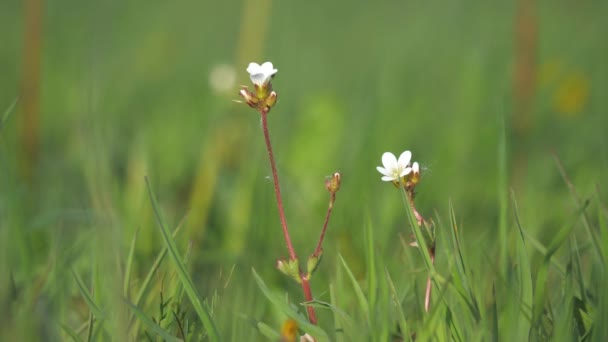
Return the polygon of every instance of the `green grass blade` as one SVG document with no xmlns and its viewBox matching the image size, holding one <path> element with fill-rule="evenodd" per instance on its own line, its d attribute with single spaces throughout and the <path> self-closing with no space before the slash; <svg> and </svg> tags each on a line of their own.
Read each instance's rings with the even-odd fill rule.
<svg viewBox="0 0 608 342">
<path fill-rule="evenodd" d="M 163 221 L 158 205 L 150 184 L 146 176 L 146 184 L 150 199 L 161 233 L 171 259 L 176 267 L 179 278 L 184 287 L 184 289 L 203 325 L 211 341 L 221 341 L 219 333 L 208 311 L 203 305 L 199 295 L 189 275 L 178 251 L 175 242 Z"/>
<path fill-rule="evenodd" d="M 503 116 L 500 123 L 500 138 L 498 146 L 498 180 L 497 184 L 498 188 L 499 218 L 498 223 L 499 229 L 499 241 L 504 242 L 499 246 L 500 256 L 499 263 L 500 267 L 500 273 L 503 277 L 507 274 L 508 266 L 508 247 L 506 243 L 508 240 L 508 204 L 509 200 L 508 195 L 508 165 L 507 138 L 506 134 L 505 121 Z"/>
<path fill-rule="evenodd" d="M 574 186 L 568 177 L 566 171 L 561 162 L 555 153 L 553 156 L 560 173 L 570 192 L 575 204 L 580 212 L 581 220 L 586 231 L 593 245 L 594 250 L 598 257 L 603 269 L 606 269 L 606 263 L 605 256 L 602 251 L 600 243 L 601 238 L 596 231 L 592 229 L 586 214 L 585 210 L 589 203 L 589 200 L 581 201 Z"/>
<path fill-rule="evenodd" d="M 435 269 L 432 261 L 427 243 L 425 238 L 418 224 L 413 211 L 408 202 L 406 192 L 405 194 L 405 189 L 401 188 L 402 199 L 404 204 L 410 225 L 414 233 L 418 247 L 423 257 L 425 264 L 431 275 L 434 277 L 435 273 Z"/>
<path fill-rule="evenodd" d="M 365 226 L 365 236 L 367 251 L 366 249 L 367 255 L 366 261 L 367 263 L 367 279 L 369 291 L 369 304 L 372 309 L 376 306 L 377 299 L 377 295 L 378 281 L 376 271 L 376 264 L 374 248 L 374 242 L 372 226 L 371 219 L 368 213 L 367 218 L 367 223 Z"/>
<path fill-rule="evenodd" d="M 398 322 L 400 329 L 402 333 L 403 341 L 411 341 L 411 337 L 409 332 L 409 328 L 407 322 L 400 300 L 393 282 L 388 271 L 385 268 L 385 272 L 387 280 L 391 293 L 394 305 L 397 309 L 398 318 Z"/>
<path fill-rule="evenodd" d="M 319 327 L 310 323 L 304 316 L 296 311 L 285 301 L 283 297 L 279 296 L 274 293 L 272 293 L 265 283 L 253 268 L 252 269 L 253 275 L 258 286 L 264 295 L 269 299 L 271 303 L 289 317 L 297 321 L 299 327 L 320 341 L 329 341 L 329 338 L 326 332 Z"/>
<path fill-rule="evenodd" d="M 147 328 L 156 334 L 161 337 L 166 341 L 173 342 L 179 342 L 184 341 L 172 335 L 168 332 L 163 329 L 151 319 L 143 312 L 136 306 L 129 301 L 125 300 L 125 301 L 133 313 L 138 317 L 140 321 L 142 321 Z"/>
<path fill-rule="evenodd" d="M 94 315 L 99 319 L 104 319 L 105 315 L 101 309 L 96 305 L 92 297 L 82 279 L 78 276 L 76 272 L 72 269 L 71 271 L 74 278 L 78 286 L 80 292 L 83 298 Z"/>
<path fill-rule="evenodd" d="M 351 270 L 348 266 L 346 262 L 340 254 L 339 257 L 346 271 L 348 276 L 351 281 L 356 296 L 359 304 L 359 307 L 364 316 L 369 327 L 371 327 L 370 315 L 369 310 L 370 310 L 369 303 L 366 297 L 357 280 L 354 276 Z"/>
<path fill-rule="evenodd" d="M 123 294 L 125 298 L 129 298 L 129 292 L 130 284 L 132 269 L 134 254 L 139 228 L 137 228 L 132 239 L 127 258 L 125 272 L 124 277 L 123 290 Z"/>
<path fill-rule="evenodd" d="M 512 191 L 512 203 L 514 212 L 515 222 L 520 234 L 519 242 L 516 247 L 517 256 L 519 287 L 519 293 L 521 304 L 521 309 L 524 310 L 532 308 L 533 300 L 532 272 L 530 267 L 531 261 L 527 251 L 526 240 L 526 235 L 520 218 L 518 204 L 515 197 L 515 195 Z M 524 311 L 524 314 L 530 317 L 530 312 Z M 527 326 L 525 330 L 529 330 L 529 326 Z M 519 324 L 524 324 L 521 320 Z"/>
<path fill-rule="evenodd" d="M 353 329 L 352 319 L 349 315 L 338 309 L 336 293 L 334 284 L 330 282 L 329 286 L 330 298 L 332 308 L 337 309 L 335 310 L 332 309 L 334 320 L 334 324 L 335 342 L 341 342 L 345 341 L 345 339 Z M 346 322 L 350 323 L 348 327 Z"/>
<path fill-rule="evenodd" d="M 256 322 L 255 326 L 258 331 L 264 336 L 270 340 L 273 341 L 278 341 L 281 337 L 279 332 L 274 329 L 266 324 L 262 322 Z"/>
<path fill-rule="evenodd" d="M 80 337 L 77 332 L 65 324 L 61 323 L 59 324 L 63 331 L 67 334 L 76 342 L 84 342 Z"/>
<path fill-rule="evenodd" d="M 165 245 L 158 254 L 152 266 L 148 272 L 139 290 L 134 302 L 139 307 L 141 307 L 150 288 L 150 285 L 156 272 L 160 266 L 162 262 L 168 251 L 168 249 Z M 177 226 L 172 235 L 172 238 L 175 238 L 183 225 L 181 224 Z"/>
<path fill-rule="evenodd" d="M 13 112 L 15 107 L 19 100 L 19 98 L 15 98 L 12 103 L 5 111 L 2 117 L 1 119 L 0 117 L 0 132 L 1 132 L 3 128 L 5 123 Z"/>
</svg>

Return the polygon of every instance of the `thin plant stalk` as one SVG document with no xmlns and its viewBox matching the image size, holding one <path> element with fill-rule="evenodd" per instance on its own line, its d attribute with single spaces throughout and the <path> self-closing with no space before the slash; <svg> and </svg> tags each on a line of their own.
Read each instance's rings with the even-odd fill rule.
<svg viewBox="0 0 608 342">
<path fill-rule="evenodd" d="M 431 298 L 432 294 L 432 283 L 430 274 L 427 278 L 425 296 L 425 305 L 424 303 L 425 311 L 428 313 L 430 309 Z M 434 267 L 435 261 L 435 255 L 434 246 L 433 248 L 432 246 L 430 255 L 432 263 Z"/>
<path fill-rule="evenodd" d="M 277 171 L 272 148 L 268 126 L 267 121 L 267 117 L 269 110 L 260 110 L 264 137 L 271 167 L 277 205 L 283 233 L 289 253 L 290 260 L 296 260 L 297 258 L 296 254 L 291 241 L 285 216 Z"/>
<path fill-rule="evenodd" d="M 317 257 L 321 254 L 322 250 L 322 245 L 324 238 L 328 225 L 331 215 L 333 207 L 335 202 L 336 195 L 335 191 L 330 194 L 330 199 L 329 204 L 324 223 L 318 243 L 313 255 Z"/>
<path fill-rule="evenodd" d="M 271 143 L 267 120 L 269 109 L 260 110 L 263 132 L 270 163 L 278 209 L 283 233 L 289 253 L 290 260 L 292 261 L 297 260 L 297 256 L 293 247 L 289 233 L 283 205 L 278 176 Z M 306 301 L 309 302 L 314 301 L 308 277 L 300 271 L 300 278 L 302 287 Z M 312 324 L 318 324 L 314 307 L 307 305 L 307 309 L 309 320 Z"/>
<path fill-rule="evenodd" d="M 405 189 L 407 196 L 408 203 L 413 212 L 419 227 L 427 226 L 427 223 L 417 210 L 415 206 L 414 199 L 414 193 L 412 189 Z M 429 313 L 431 304 L 432 290 L 432 281 L 430 273 L 427 278 L 426 284 L 424 304 L 425 312 Z M 435 246 L 433 241 L 431 245 L 428 248 L 429 254 L 432 266 L 436 265 L 435 264 Z M 421 244 L 417 244 L 419 248 L 422 248 Z M 427 231 L 428 233 L 428 226 Z"/>
</svg>

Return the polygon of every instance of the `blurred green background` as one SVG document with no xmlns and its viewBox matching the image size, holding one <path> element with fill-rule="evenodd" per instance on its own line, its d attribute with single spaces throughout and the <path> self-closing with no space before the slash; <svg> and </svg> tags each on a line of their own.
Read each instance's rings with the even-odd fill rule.
<svg viewBox="0 0 608 342">
<path fill-rule="evenodd" d="M 145 187 L 144 176 L 148 176 L 170 226 L 184 225 L 176 240 L 183 251 L 190 247 L 189 266 L 202 296 L 219 295 L 218 321 L 237 313 L 261 319 L 265 305 L 250 274 L 253 266 L 269 284 L 289 290 L 298 299 L 300 289 L 274 270 L 275 259 L 285 254 L 258 114 L 236 100 L 240 84 L 248 84 L 247 63 L 272 61 L 279 71 L 273 82 L 280 100 L 268 117 L 289 221 L 297 252 L 304 257 L 312 252 L 323 222 L 328 195 L 324 187 L 325 177 L 340 170 L 343 180 L 325 244 L 326 257 L 332 261 L 340 251 L 356 272 L 363 272 L 363 225 L 369 220 L 374 226 L 374 245 L 386 258 L 401 254 L 397 237 L 408 233 L 400 195 L 376 171 L 382 152 L 410 150 L 423 168 L 422 182 L 418 187 L 417 207 L 424 215 L 446 217 L 451 199 L 469 245 L 492 257 L 498 234 L 501 142 L 506 142 L 508 185 L 518 200 L 523 222 L 543 242 L 575 209 L 553 157 L 558 156 L 582 198 L 594 197 L 597 189 L 605 202 L 607 166 L 608 91 L 607 3 L 603 1 L 318 1 L 27 1 L 4 0 L 0 4 L 0 115 L 0 242 L 2 301 L 13 309 L 2 313 L 3 329 L 32 326 L 34 335 L 60 336 L 55 322 L 76 327 L 88 318 L 69 270 L 76 269 L 86 280 L 98 271 L 107 290 L 119 282 L 122 264 L 137 229 L 133 277 L 142 278 L 162 246 Z M 322 299 L 335 268 L 323 263 L 312 287 Z M 245 319 L 234 324 L 247 327 Z"/>
</svg>

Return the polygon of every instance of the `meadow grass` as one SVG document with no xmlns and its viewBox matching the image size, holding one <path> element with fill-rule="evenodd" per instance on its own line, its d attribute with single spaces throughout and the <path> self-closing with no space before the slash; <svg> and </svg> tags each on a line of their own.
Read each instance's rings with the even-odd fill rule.
<svg viewBox="0 0 608 342">
<path fill-rule="evenodd" d="M 19 61 L 22 18 L 18 1 L 7 1 L 0 5 L 0 27 L 4 44 L 0 49 L 0 290 L 0 341 L 74 340 L 235 341 L 278 340 L 288 319 L 320 341 L 399 341 L 608 340 L 608 297 L 606 273 L 608 242 L 605 174 L 608 170 L 606 147 L 606 47 L 599 43 L 605 32 L 606 3 L 595 1 L 576 6 L 566 1 L 538 3 L 537 86 L 528 127 L 517 127 L 512 83 L 516 5 L 510 3 L 428 4 L 411 2 L 375 4 L 313 1 L 308 3 L 190 2 L 181 7 L 163 3 L 47 3 L 45 14 L 39 157 L 31 179 L 22 172 L 27 158 L 22 146 Z M 268 118 L 294 247 L 302 261 L 314 252 L 328 204 L 324 178 L 339 169 L 342 179 L 323 247 L 323 258 L 310 283 L 315 300 L 305 301 L 301 286 L 275 269 L 275 260 L 288 255 L 281 233 L 259 117 L 242 104 L 235 104 L 239 83 L 247 83 L 246 62 L 272 60 L 280 71 L 273 83 L 280 100 Z M 376 173 L 382 152 L 410 149 L 423 167 L 421 183 L 417 186 L 416 209 L 433 224 L 436 244 L 433 262 L 407 199 Z M 234 68 L 237 80 L 227 92 L 208 85 L 209 75 L 222 62 Z M 425 311 L 425 289 L 428 276 L 433 286 L 429 312 Z M 314 307 L 319 325 L 309 323 L 306 306 Z M 422 247 L 410 247 L 413 235 Z"/>
</svg>

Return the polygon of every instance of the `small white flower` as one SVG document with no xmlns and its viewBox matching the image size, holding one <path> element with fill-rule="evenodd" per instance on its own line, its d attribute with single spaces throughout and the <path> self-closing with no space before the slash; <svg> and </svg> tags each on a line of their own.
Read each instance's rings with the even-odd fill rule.
<svg viewBox="0 0 608 342">
<path fill-rule="evenodd" d="M 412 165 L 412 172 L 415 174 L 419 174 L 420 172 L 420 170 L 418 162 L 414 162 Z"/>
<path fill-rule="evenodd" d="M 402 177 L 408 174 L 412 171 L 412 168 L 408 166 L 410 162 L 412 155 L 411 151 L 404 151 L 397 160 L 394 154 L 389 152 L 385 152 L 382 156 L 382 161 L 383 167 L 378 166 L 377 169 L 382 175 L 383 173 L 382 181 L 398 181 Z"/>
<path fill-rule="evenodd" d="M 270 81 L 273 75 L 277 73 L 278 69 L 274 69 L 272 62 L 264 62 L 261 66 L 256 63 L 250 63 L 246 71 L 250 74 L 250 78 L 253 83 L 259 87 L 263 87 L 267 85 Z"/>
</svg>

